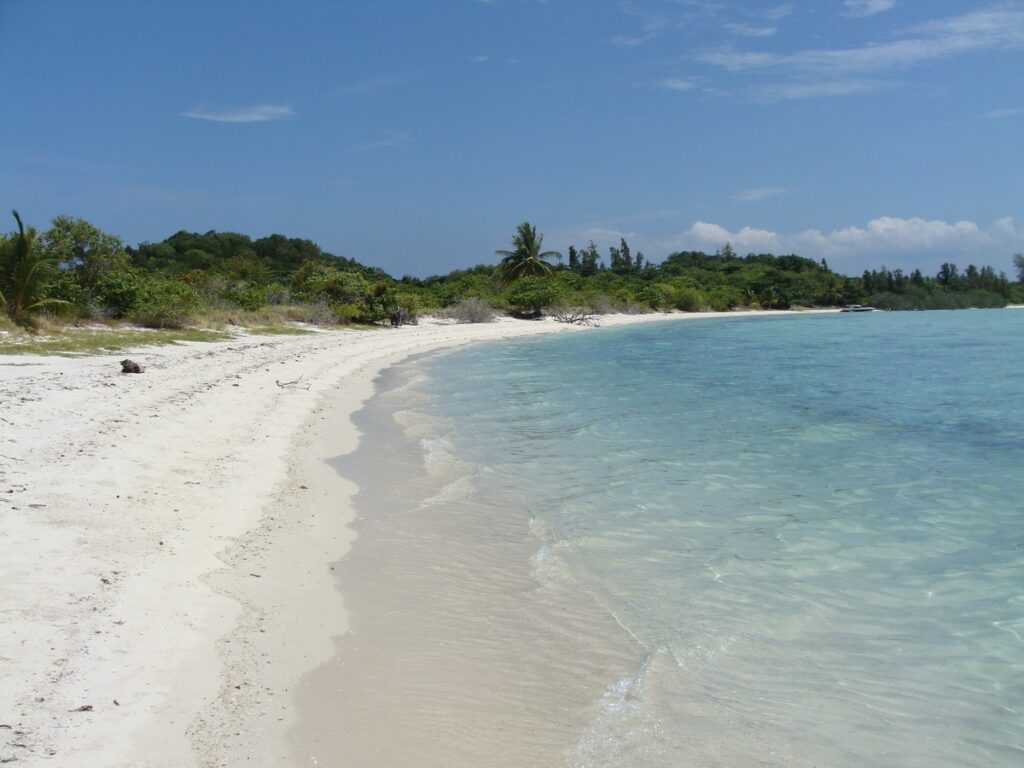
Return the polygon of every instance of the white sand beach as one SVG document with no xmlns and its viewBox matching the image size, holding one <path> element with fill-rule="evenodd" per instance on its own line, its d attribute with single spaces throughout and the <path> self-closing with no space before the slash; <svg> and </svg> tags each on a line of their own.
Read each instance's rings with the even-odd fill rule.
<svg viewBox="0 0 1024 768">
<path fill-rule="evenodd" d="M 0 358 L 0 562 L 4 566 L 0 604 L 0 760 L 15 759 L 17 765 L 103 766 L 215 766 L 288 764 L 283 735 L 294 722 L 291 685 L 332 654 L 332 638 L 347 631 L 344 601 L 330 569 L 351 544 L 349 498 L 355 490 L 324 461 L 354 449 L 359 437 L 349 418 L 371 394 L 376 373 L 411 354 L 477 341 L 588 329 L 552 322 L 505 321 L 479 325 L 424 324 L 396 329 L 321 332 L 300 336 L 254 336 L 219 342 L 150 347 L 105 356 L 67 357 L 11 356 Z M 604 316 L 602 326 L 713 315 Z M 147 367 L 142 375 L 121 375 L 118 360 L 129 356 Z"/>
</svg>

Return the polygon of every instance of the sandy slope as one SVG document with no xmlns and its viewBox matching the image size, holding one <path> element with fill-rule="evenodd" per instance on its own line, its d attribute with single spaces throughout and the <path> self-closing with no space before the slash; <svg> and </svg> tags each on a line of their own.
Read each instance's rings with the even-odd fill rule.
<svg viewBox="0 0 1024 768">
<path fill-rule="evenodd" d="M 415 352 L 472 341 L 569 330 L 555 323 L 509 321 L 486 325 L 424 325 L 395 330 L 326 332 L 308 336 L 242 338 L 235 341 L 150 348 L 102 358 L 0 357 L 0 669 L 0 760 L 16 757 L 19 765 L 104 766 L 157 766 L 282 764 L 282 735 L 290 721 L 288 686 L 331 654 L 331 637 L 345 630 L 344 610 L 328 566 L 348 547 L 344 500 L 351 490 L 322 460 L 354 447 L 357 436 L 348 418 L 372 391 L 371 378 L 384 366 Z M 143 375 L 121 375 L 116 360 L 129 356 L 148 366 Z M 653 318 L 608 318 L 605 325 Z"/>
</svg>

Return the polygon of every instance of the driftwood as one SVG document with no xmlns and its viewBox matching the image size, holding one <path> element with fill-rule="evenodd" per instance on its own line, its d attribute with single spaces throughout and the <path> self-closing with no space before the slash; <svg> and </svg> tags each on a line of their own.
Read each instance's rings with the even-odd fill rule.
<svg viewBox="0 0 1024 768">
<path fill-rule="evenodd" d="M 287 388 L 293 386 L 299 385 L 303 378 L 303 375 L 300 375 L 300 377 L 294 381 L 282 382 L 279 380 L 274 380 L 278 387 L 283 388 Z M 309 390 L 312 384 L 308 384 L 304 389 Z"/>
<path fill-rule="evenodd" d="M 599 321 L 596 315 L 592 310 L 582 307 L 577 307 L 573 308 L 562 308 L 557 310 L 552 313 L 552 317 L 558 322 L 588 326 L 599 326 Z"/>
<path fill-rule="evenodd" d="M 122 373 L 130 373 L 139 374 L 144 372 L 145 368 L 139 364 L 129 359 L 121 360 Z"/>
</svg>

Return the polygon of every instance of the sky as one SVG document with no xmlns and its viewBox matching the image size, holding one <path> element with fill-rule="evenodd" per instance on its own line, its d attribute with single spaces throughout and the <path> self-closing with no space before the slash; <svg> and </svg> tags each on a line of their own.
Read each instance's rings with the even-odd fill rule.
<svg viewBox="0 0 1024 768">
<path fill-rule="evenodd" d="M 157 242 L 182 229 L 309 238 L 329 251 L 400 274 L 423 276 L 494 261 L 520 221 L 531 221 L 556 251 L 595 241 L 604 253 L 622 237 L 654 263 L 682 250 L 794 253 L 821 260 L 847 275 L 885 266 L 934 274 L 943 261 L 993 266 L 1012 275 L 1012 254 L 1024 251 L 1024 0 L 624 0 L 347 0 L 343 2 L 187 0 L 0 0 L 0 72 L 5 103 L 0 124 L 0 210 L 15 210 L 41 230 L 57 215 L 81 217 L 130 243 Z"/>
</svg>

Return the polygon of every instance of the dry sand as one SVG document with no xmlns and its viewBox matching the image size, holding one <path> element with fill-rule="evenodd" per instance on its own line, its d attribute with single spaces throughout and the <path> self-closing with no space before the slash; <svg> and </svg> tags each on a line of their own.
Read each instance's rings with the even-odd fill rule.
<svg viewBox="0 0 1024 768">
<path fill-rule="evenodd" d="M 305 336 L 245 337 L 230 341 L 154 347 L 108 356 L 70 358 L 19 356 L 0 358 L 0 758 L 20 765 L 101 766 L 287 765 L 284 734 L 294 721 L 291 685 L 331 656 L 334 637 L 346 631 L 346 613 L 330 567 L 351 545 L 351 487 L 324 460 L 354 450 L 359 437 L 349 418 L 371 394 L 377 372 L 411 354 L 470 342 L 585 329 L 550 322 L 505 321 L 482 325 L 429 324 L 392 330 L 323 332 Z M 128 356 L 147 366 L 142 375 L 122 375 L 117 361 Z M 665 319 L 650 315 L 602 318 L 602 326 Z"/>
</svg>

